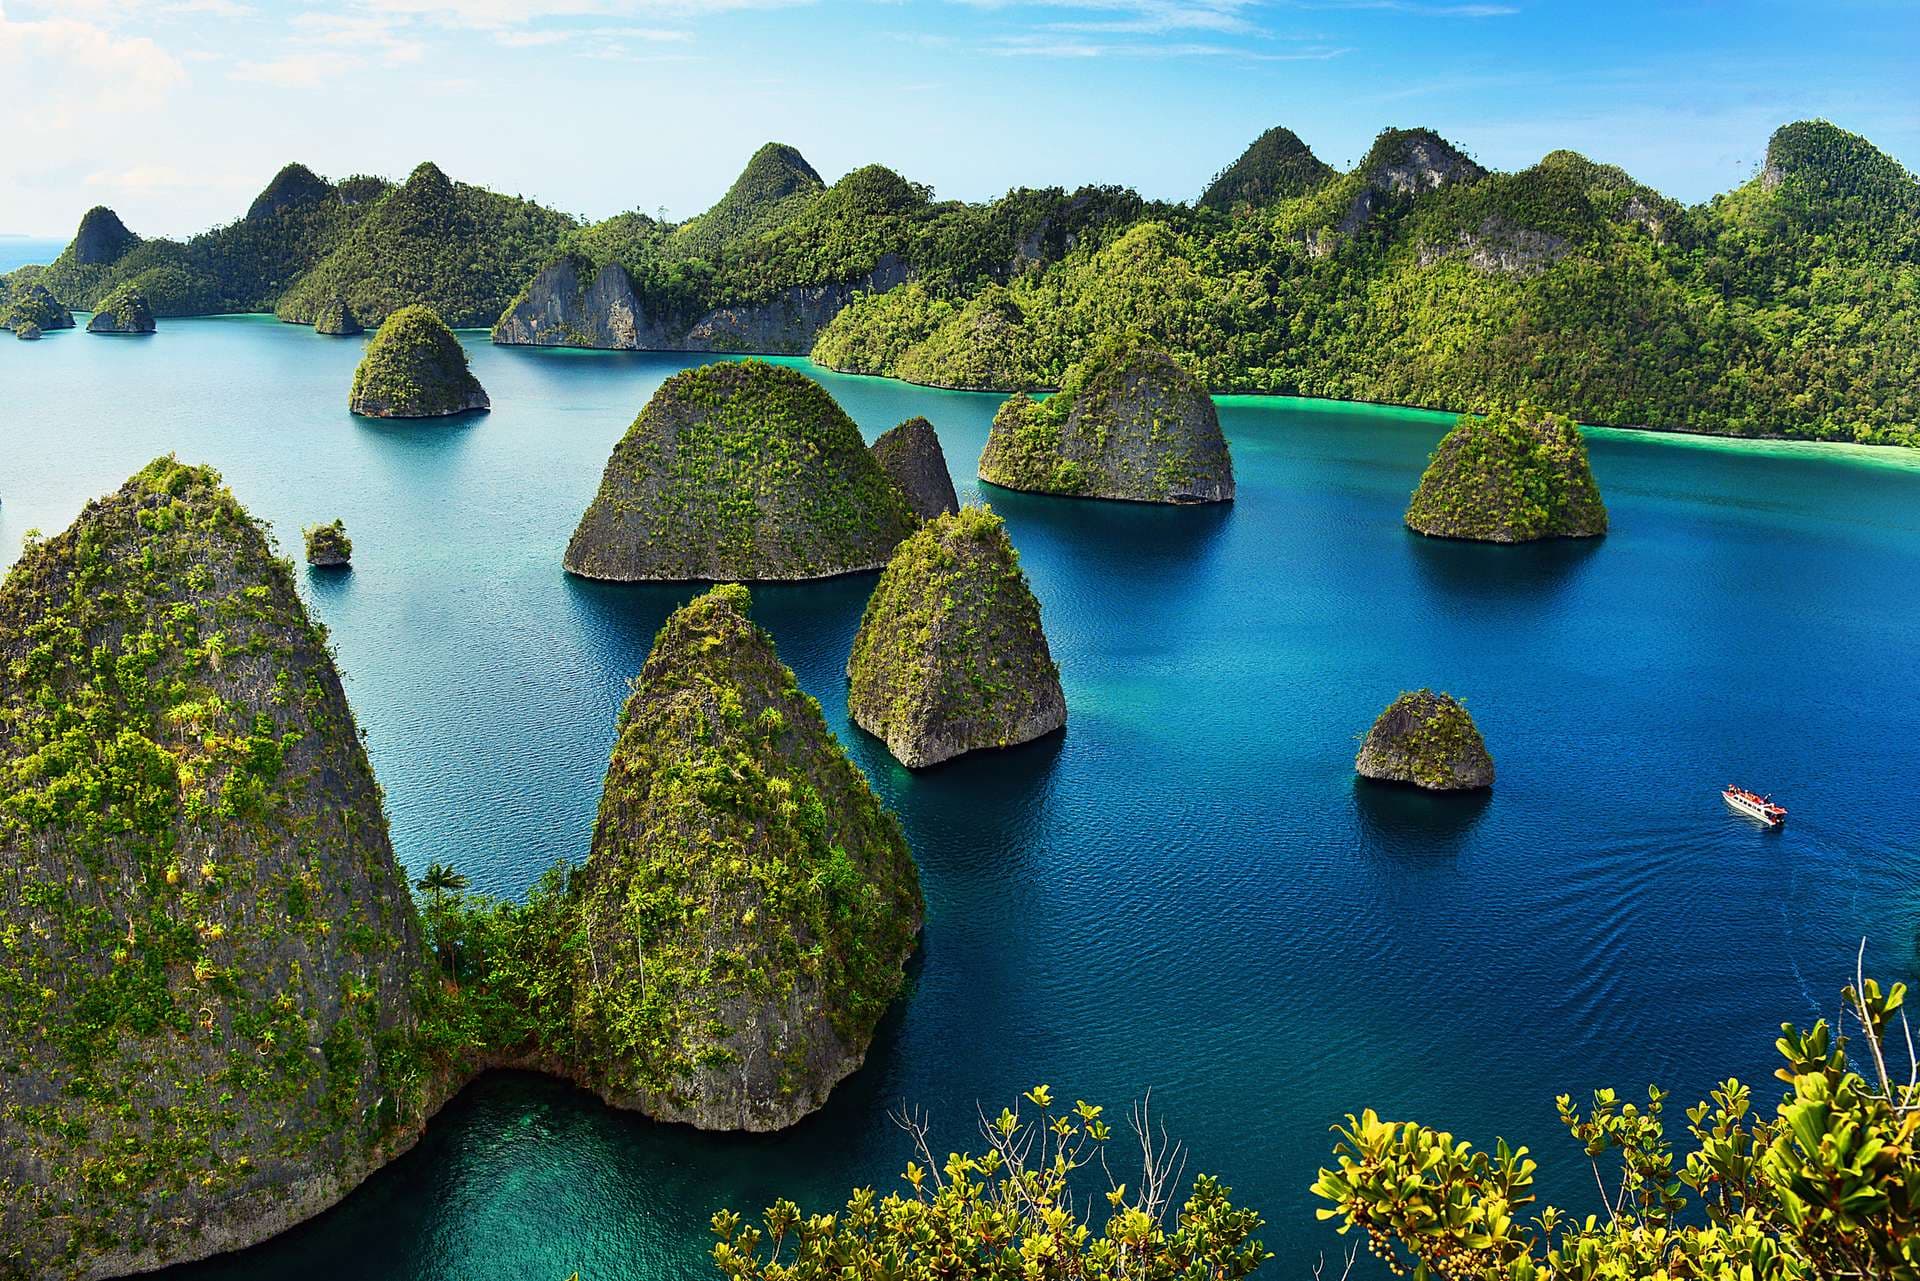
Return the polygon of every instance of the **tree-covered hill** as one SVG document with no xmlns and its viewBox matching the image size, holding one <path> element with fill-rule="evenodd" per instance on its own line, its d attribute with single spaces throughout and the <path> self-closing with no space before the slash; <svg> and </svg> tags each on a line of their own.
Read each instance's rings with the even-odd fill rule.
<svg viewBox="0 0 1920 1281">
<path fill-rule="evenodd" d="M 1864 140 L 1824 122 L 1799 122 L 1775 133 L 1764 169 L 1743 187 L 1702 206 L 1683 207 L 1617 169 L 1559 150 L 1519 173 L 1490 173 L 1431 130 L 1387 130 L 1355 169 L 1263 206 L 1245 199 L 1147 210 L 1120 234 L 1091 238 L 1038 269 L 968 288 L 929 289 L 920 282 L 854 301 L 821 335 L 814 358 L 832 367 L 948 386 L 1004 389 L 1054 385 L 1089 341 L 1120 328 L 1154 339 L 1217 391 L 1290 393 L 1478 411 L 1524 401 L 1589 422 L 1736 434 L 1920 444 L 1920 180 Z"/>
<path fill-rule="evenodd" d="M 492 323 L 506 303 L 576 225 L 572 218 L 534 203 L 449 179 L 437 166 L 424 162 L 399 186 L 371 207 L 332 250 L 280 297 L 274 311 L 284 320 L 308 324 L 335 296 L 341 297 L 364 323 L 374 323 L 403 306 L 424 302 L 455 327 Z"/>
</svg>

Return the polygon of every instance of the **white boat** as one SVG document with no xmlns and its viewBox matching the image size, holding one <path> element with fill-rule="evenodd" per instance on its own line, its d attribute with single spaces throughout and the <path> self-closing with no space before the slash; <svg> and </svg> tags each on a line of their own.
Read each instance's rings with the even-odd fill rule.
<svg viewBox="0 0 1920 1281">
<path fill-rule="evenodd" d="M 1729 806 L 1741 813 L 1760 822 L 1767 827 L 1778 827 L 1783 823 L 1787 813 L 1786 808 L 1771 801 L 1770 797 L 1757 794 L 1734 785 L 1728 785 L 1723 792 L 1723 796 Z"/>
</svg>

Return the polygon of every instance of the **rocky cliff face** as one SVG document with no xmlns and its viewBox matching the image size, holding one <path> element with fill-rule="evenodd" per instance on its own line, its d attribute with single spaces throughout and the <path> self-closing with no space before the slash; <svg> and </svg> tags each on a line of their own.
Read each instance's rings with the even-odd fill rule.
<svg viewBox="0 0 1920 1281">
<path fill-rule="evenodd" d="M 568 254 L 547 265 L 509 305 L 492 331 L 495 343 L 621 350 L 657 350 L 800 355 L 810 351 L 820 331 L 859 293 L 884 291 L 907 280 L 908 269 L 898 258 L 887 254 L 870 273 L 851 281 L 787 288 L 764 300 L 719 307 L 691 319 L 649 312 L 624 268 L 613 262 L 597 268 L 583 255 Z"/>
<path fill-rule="evenodd" d="M 612 453 L 600 490 L 583 516 L 565 554 L 566 569 L 586 577 L 624 581 L 746 581 L 814 578 L 879 568 L 916 522 L 903 496 L 875 463 L 856 427 L 823 388 L 797 371 L 759 361 L 716 363 L 680 372 L 661 386 Z"/>
<path fill-rule="evenodd" d="M 110 293 L 98 303 L 87 327 L 88 333 L 115 334 L 151 334 L 157 329 L 154 315 L 145 295 L 124 284 Z"/>
<path fill-rule="evenodd" d="M 1338 232 L 1351 235 L 1377 213 L 1402 206 L 1421 194 L 1458 183 L 1479 181 L 1487 171 L 1429 129 L 1403 130 L 1390 129 L 1381 133 L 1356 172 L 1363 184 L 1337 225 Z"/>
<path fill-rule="evenodd" d="M 1607 533 L 1609 518 L 1590 470 L 1584 437 L 1569 419 L 1528 408 L 1498 411 L 1484 417 L 1464 416 L 1439 444 L 1413 496 L 1405 517 L 1408 528 L 1432 536 L 1506 543 L 1561 537 L 1594 537 Z"/>
<path fill-rule="evenodd" d="M 1211 398 L 1169 355 L 1140 341 L 1120 340 L 1103 343 L 1068 370 L 1060 391 L 1041 403 L 1022 393 L 1010 398 L 997 414 L 978 468 L 981 480 L 1007 488 L 1065 495 L 1163 503 L 1229 502 L 1235 494 L 1231 460 Z"/>
<path fill-rule="evenodd" d="M 395 418 L 439 417 L 490 408 L 489 397 L 469 369 L 467 355 L 456 337 L 430 308 L 416 304 L 389 314 L 370 343 L 356 372 L 349 397 L 350 412 L 372 417 Z"/>
<path fill-rule="evenodd" d="M 140 238 L 127 229 L 114 211 L 103 206 L 95 206 L 84 215 L 70 248 L 73 261 L 82 266 L 103 265 L 116 262 L 138 243 Z"/>
<path fill-rule="evenodd" d="M 920 519 L 925 520 L 959 511 L 957 496 L 937 433 L 925 417 L 914 417 L 882 434 L 871 446 L 871 452 L 881 468 L 905 495 L 911 508 Z"/>
<path fill-rule="evenodd" d="M 1471 790 L 1491 787 L 1494 781 L 1494 764 L 1470 715 L 1462 704 L 1449 695 L 1425 689 L 1399 696 L 1378 718 L 1366 736 L 1355 763 L 1356 771 L 1364 777 L 1385 781 L 1408 783 L 1430 790 Z"/>
<path fill-rule="evenodd" d="M 345 299 L 336 294 L 316 315 L 314 325 L 317 333 L 332 336 L 355 336 L 364 332 L 363 326 Z"/>
<path fill-rule="evenodd" d="M 411 1027 L 411 986 L 424 965 L 414 908 L 390 847 L 381 800 L 323 636 L 306 617 L 286 566 L 211 470 L 155 461 L 114 494 L 90 504 L 67 532 L 28 548 L 0 589 L 0 867 L 0 1059 L 0 1275 L 50 1278 L 118 1275 L 254 1243 L 332 1204 L 390 1153 L 419 1084 L 396 1073 L 387 1047 Z"/>
<path fill-rule="evenodd" d="M 940 515 L 900 545 L 870 598 L 849 661 L 849 710 L 856 724 L 883 740 L 901 764 L 918 769 L 977 749 L 1014 746 L 1064 728 L 1068 708 L 1041 624 L 1040 611 L 1001 520 L 986 508 L 970 507 L 952 515 Z"/>
<path fill-rule="evenodd" d="M 901 989 L 923 912 L 916 867 L 899 830 L 830 734 L 816 702 L 799 690 L 765 634 L 750 622 L 747 589 L 724 585 L 676 612 L 663 628 L 623 712 L 590 855 L 573 883 L 585 953 L 574 970 L 575 1025 L 582 1052 L 571 1074 L 618 1105 L 707 1129 L 767 1131 L 791 1124 L 822 1104 L 831 1088 L 861 1064 L 879 1018 Z"/>
</svg>

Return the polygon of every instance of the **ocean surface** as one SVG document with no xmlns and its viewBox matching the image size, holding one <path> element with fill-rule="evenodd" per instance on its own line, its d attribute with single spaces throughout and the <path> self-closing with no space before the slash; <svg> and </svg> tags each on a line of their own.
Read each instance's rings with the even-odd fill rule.
<svg viewBox="0 0 1920 1281">
<path fill-rule="evenodd" d="M 872 578 L 755 589 L 755 613 L 901 822 L 920 863 L 929 908 L 921 958 L 864 1067 L 817 1116 L 775 1137 L 714 1137 L 613 1112 L 564 1085 L 517 1073 L 486 1076 L 450 1105 L 418 1146 L 330 1213 L 255 1250 L 169 1273 L 173 1281 L 646 1279 L 707 1276 L 710 1214 L 792 1196 L 808 1209 L 833 1209 L 857 1183 L 892 1188 L 910 1149 L 887 1112 L 904 1101 L 935 1114 L 938 1152 L 974 1143 L 974 1116 L 1040 1081 L 1118 1111 L 1150 1090 L 1156 1115 L 1268 1221 L 1269 1276 L 1298 1276 L 1345 1243 L 1313 1218 L 1309 1187 L 1342 1114 L 1364 1107 L 1534 1149 L 1544 1195 L 1582 1214 L 1595 1209 L 1586 1161 L 1557 1125 L 1553 1095 L 1661 1082 L 1680 1110 L 1728 1074 L 1751 1080 L 1770 1109 L 1776 1025 L 1833 1012 L 1863 937 L 1871 971 L 1911 978 L 1919 907 L 1920 456 L 1855 449 L 1592 433 L 1593 466 L 1614 520 L 1604 541 L 1507 548 L 1424 541 L 1400 525 L 1407 497 L 1448 419 L 1437 414 L 1277 399 L 1223 399 L 1240 489 L 1231 507 L 1169 510 L 981 491 L 972 472 L 998 399 L 823 373 L 819 377 L 870 436 L 915 413 L 936 424 L 963 499 L 987 497 L 1006 518 L 1039 599 L 1072 710 L 1064 737 L 911 775 L 846 721 L 843 664 Z M 445 858 L 490 892 L 520 893 L 553 861 L 585 855 L 618 706 L 661 621 L 692 589 L 594 585 L 565 576 L 560 554 L 614 443 L 679 357 L 498 348 L 463 334 L 496 410 L 454 422 L 405 425 L 356 420 L 343 407 L 361 345 L 254 317 L 166 321 L 150 340 L 60 333 L 0 350 L 0 565 L 159 453 L 211 463 L 292 552 L 303 524 L 342 516 L 356 545 L 353 573 L 302 584 L 332 638 L 410 869 Z M 1491 796 L 1441 799 L 1355 782 L 1356 738 L 1398 692 L 1422 685 L 1465 697 L 1498 762 Z M 1775 793 L 1793 812 L 1785 831 L 1758 831 L 1716 795 L 1728 781 Z"/>
<path fill-rule="evenodd" d="M 22 265 L 51 263 L 65 247 L 65 241 L 19 236 L 0 236 L 0 274 L 5 274 Z"/>
</svg>

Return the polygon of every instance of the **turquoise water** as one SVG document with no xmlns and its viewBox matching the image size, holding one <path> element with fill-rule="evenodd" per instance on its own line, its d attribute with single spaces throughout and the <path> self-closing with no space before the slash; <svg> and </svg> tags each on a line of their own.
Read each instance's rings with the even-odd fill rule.
<svg viewBox="0 0 1920 1281">
<path fill-rule="evenodd" d="M 30 264 L 48 264 L 64 249 L 65 241 L 17 236 L 0 236 L 0 274 L 4 274 L 19 266 Z"/>
<path fill-rule="evenodd" d="M 1872 968 L 1911 977 L 1920 886 L 1914 769 L 1920 733 L 1920 474 L 1911 455 L 1594 434 L 1593 461 L 1616 531 L 1601 543 L 1506 549 L 1430 542 L 1406 533 L 1398 515 L 1446 418 L 1405 411 L 1235 398 L 1222 402 L 1241 492 L 1230 509 L 1160 510 L 995 493 L 1041 601 L 1072 709 L 1065 737 L 911 776 L 845 721 L 842 667 L 871 579 L 756 590 L 756 614 L 906 826 L 930 904 L 922 959 L 863 1070 L 814 1118 L 778 1137 L 718 1138 L 610 1112 L 563 1085 L 512 1073 L 486 1077 L 452 1104 L 418 1147 L 330 1214 L 252 1252 L 179 1271 L 179 1278 L 612 1279 L 703 1276 L 709 1214 L 790 1194 L 824 1210 L 858 1182 L 889 1186 L 909 1151 L 884 1113 L 904 1099 L 935 1111 L 941 1150 L 970 1142 L 974 1100 L 996 1104 L 1035 1082 L 1117 1106 L 1151 1088 L 1158 1114 L 1267 1219 L 1274 1275 L 1299 1275 L 1338 1240 L 1313 1220 L 1307 1188 L 1341 1114 L 1368 1106 L 1534 1147 L 1549 1196 L 1586 1213 L 1592 1178 L 1557 1126 L 1552 1095 L 1659 1080 L 1687 1102 L 1735 1072 L 1771 1099 L 1775 1026 L 1831 1011 L 1864 935 Z M 351 419 L 343 401 L 360 345 L 255 318 L 168 320 L 151 340 L 55 334 L 37 344 L 0 343 L 0 559 L 10 562 L 27 527 L 53 530 L 158 452 L 211 463 L 291 547 L 303 523 L 343 516 L 356 544 L 354 573 L 304 584 L 334 640 L 410 868 L 449 858 L 487 890 L 519 892 L 552 860 L 585 852 L 617 706 L 658 625 L 691 590 L 597 586 L 566 578 L 559 556 L 614 441 L 679 358 L 498 349 L 465 334 L 496 411 L 450 424 L 389 425 Z M 1422 684 L 1466 696 L 1499 763 L 1491 798 L 1442 800 L 1355 784 L 1354 738 L 1398 691 Z M 818 373 L 870 436 L 917 412 L 939 428 L 963 499 L 997 399 Z M 1715 792 L 1729 780 L 1776 792 L 1794 813 L 1785 832 L 1763 834 L 1727 812 Z"/>
</svg>

